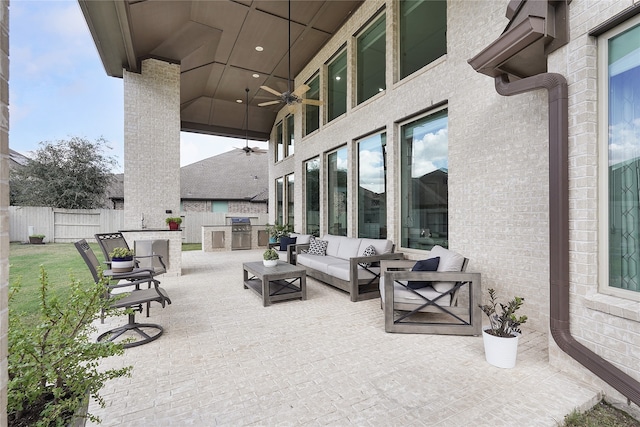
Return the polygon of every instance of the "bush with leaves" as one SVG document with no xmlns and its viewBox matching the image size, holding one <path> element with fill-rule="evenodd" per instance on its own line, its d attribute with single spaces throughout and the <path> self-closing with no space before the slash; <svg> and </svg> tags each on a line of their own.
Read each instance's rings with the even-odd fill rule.
<svg viewBox="0 0 640 427">
<path fill-rule="evenodd" d="M 104 154 L 110 147 L 105 139 L 100 138 L 93 142 L 84 138 L 74 137 L 68 140 L 41 142 L 39 148 L 23 167 L 18 168 L 11 173 L 10 183 L 11 187 L 11 204 L 26 206 L 45 206 L 57 208 L 80 209 L 104 208 L 108 188 L 113 178 L 112 169 L 116 164 L 115 159 Z"/>
<path fill-rule="evenodd" d="M 68 424 L 89 394 L 104 408 L 105 403 L 99 392 L 106 381 L 131 374 L 132 367 L 99 371 L 99 359 L 124 354 L 123 345 L 110 342 L 96 342 L 91 336 L 96 330 L 92 323 L 100 317 L 101 310 L 105 310 L 107 315 L 121 314 L 122 310 L 109 309 L 110 303 L 104 297 L 105 281 L 95 284 L 83 284 L 71 277 L 71 291 L 68 298 L 60 299 L 49 291 L 47 274 L 41 265 L 39 295 L 40 317 L 35 325 L 21 321 L 21 315 L 11 310 L 11 300 L 20 288 L 19 284 L 12 286 L 9 297 L 9 329 L 8 334 L 9 348 L 8 371 L 9 375 L 7 412 L 10 426 L 63 426 Z M 99 418 L 91 414 L 86 415 L 93 422 L 100 422 Z"/>
</svg>

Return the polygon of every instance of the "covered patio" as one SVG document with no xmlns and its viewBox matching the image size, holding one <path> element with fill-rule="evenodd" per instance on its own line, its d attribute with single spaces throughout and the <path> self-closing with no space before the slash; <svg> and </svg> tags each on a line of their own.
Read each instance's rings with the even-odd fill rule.
<svg viewBox="0 0 640 427">
<path fill-rule="evenodd" d="M 524 328 L 524 334 L 520 343 L 517 366 L 513 369 L 498 369 L 485 362 L 482 337 L 390 334 L 384 332 L 384 317 L 377 299 L 355 303 L 350 302 L 348 295 L 311 279 L 307 281 L 307 301 L 293 300 L 264 307 L 255 293 L 242 287 L 242 262 L 261 259 L 261 250 L 217 252 L 182 252 L 182 276 L 161 278 L 162 285 L 170 294 L 173 304 L 163 309 L 157 305 L 152 307 L 150 321 L 165 326 L 165 333 L 158 341 L 126 350 L 124 356 L 104 361 L 103 366 L 134 365 L 132 377 L 110 381 L 101 393 L 108 405 L 102 410 L 92 401 L 90 411 L 103 419 L 102 425 L 170 426 L 181 425 L 211 426 L 218 425 L 320 425 L 555 426 L 575 408 L 586 409 L 601 399 L 596 389 L 562 373 L 548 364 L 547 335 Z M 112 318 L 98 328 L 105 330 L 123 318 Z"/>
</svg>

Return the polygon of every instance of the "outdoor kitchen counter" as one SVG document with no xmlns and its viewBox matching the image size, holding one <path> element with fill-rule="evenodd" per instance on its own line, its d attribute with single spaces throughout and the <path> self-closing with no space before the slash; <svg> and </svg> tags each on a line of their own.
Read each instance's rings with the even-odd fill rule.
<svg viewBox="0 0 640 427">
<path fill-rule="evenodd" d="M 201 227 L 202 233 L 202 250 L 205 252 L 228 251 L 233 250 L 232 245 L 232 225 L 204 225 Z M 257 249 L 262 248 L 266 249 L 268 244 L 268 234 L 266 231 L 266 225 L 255 225 L 251 224 L 251 247 L 245 249 Z"/>
<path fill-rule="evenodd" d="M 146 228 L 144 229 L 137 229 L 119 230 L 124 236 L 130 246 L 135 247 L 135 241 L 146 241 L 163 240 L 168 241 L 168 259 L 163 259 L 167 268 L 167 272 L 163 275 L 170 276 L 181 276 L 182 242 L 182 231 L 178 230 L 160 229 Z"/>
</svg>

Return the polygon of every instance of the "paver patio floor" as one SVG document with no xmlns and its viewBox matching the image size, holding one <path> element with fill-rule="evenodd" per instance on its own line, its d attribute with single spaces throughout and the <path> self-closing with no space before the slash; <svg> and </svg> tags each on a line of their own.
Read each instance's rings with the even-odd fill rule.
<svg viewBox="0 0 640 427">
<path fill-rule="evenodd" d="M 308 299 L 287 301 L 264 307 L 255 292 L 242 288 L 242 262 L 261 259 L 262 250 L 211 253 L 195 251 L 182 253 L 183 276 L 160 278 L 174 303 L 163 309 L 157 304 L 152 307 L 150 321 L 165 326 L 165 334 L 154 342 L 126 350 L 124 356 L 103 361 L 103 367 L 135 366 L 131 377 L 110 381 L 101 393 L 108 405 L 102 410 L 92 401 L 89 411 L 101 417 L 103 426 L 273 426 L 323 425 L 396 426 L 554 426 L 575 408 L 585 409 L 599 401 L 597 391 L 548 365 L 546 335 L 526 331 L 521 340 L 516 369 L 499 369 L 485 363 L 482 337 L 466 337 L 385 333 L 383 314 L 378 299 L 354 303 L 350 302 L 347 294 L 311 279 L 307 280 Z M 127 320 L 122 317 L 107 320 L 101 331 Z"/>
</svg>

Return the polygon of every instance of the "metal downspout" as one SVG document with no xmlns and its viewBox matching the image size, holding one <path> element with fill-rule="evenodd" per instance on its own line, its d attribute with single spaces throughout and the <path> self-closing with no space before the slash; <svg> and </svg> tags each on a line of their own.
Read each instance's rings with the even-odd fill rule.
<svg viewBox="0 0 640 427">
<path fill-rule="evenodd" d="M 506 74 L 494 78 L 496 91 L 504 97 L 523 93 L 538 89 L 546 89 L 548 93 L 549 115 L 549 216 L 550 248 L 550 327 L 552 336 L 559 347 L 570 356 L 637 405 L 640 405 L 640 383 L 580 343 L 571 335 L 569 306 L 570 302 L 569 271 L 569 193 L 568 170 L 568 92 L 566 80 L 560 73 L 543 73 L 510 83 Z"/>
</svg>

